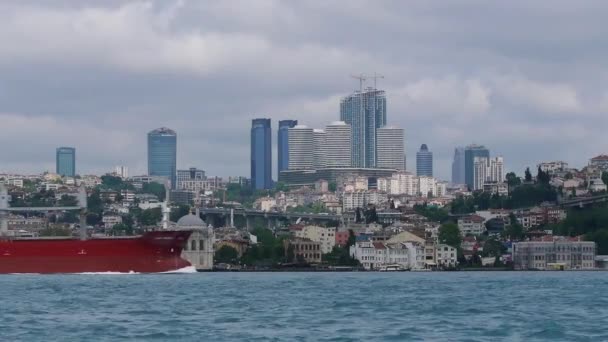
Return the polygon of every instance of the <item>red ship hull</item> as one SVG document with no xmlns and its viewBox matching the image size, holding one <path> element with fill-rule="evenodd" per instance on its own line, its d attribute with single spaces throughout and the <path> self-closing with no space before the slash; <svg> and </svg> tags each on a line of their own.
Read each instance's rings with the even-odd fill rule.
<svg viewBox="0 0 608 342">
<path fill-rule="evenodd" d="M 189 262 L 180 257 L 182 250 L 192 231 L 152 231 L 136 237 L 122 238 L 95 238 L 86 240 L 70 239 L 28 239 L 0 240 L 0 274 L 7 273 L 36 273 L 40 274 L 63 273 L 108 272 L 123 272 L 154 273 L 171 271 L 190 266 Z"/>
</svg>

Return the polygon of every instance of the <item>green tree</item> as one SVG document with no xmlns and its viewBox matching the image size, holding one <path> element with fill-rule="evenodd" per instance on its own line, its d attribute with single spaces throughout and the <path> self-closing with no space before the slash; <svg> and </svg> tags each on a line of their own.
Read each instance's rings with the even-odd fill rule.
<svg viewBox="0 0 608 342">
<path fill-rule="evenodd" d="M 517 220 L 517 219 L 513 213 L 511 213 L 510 216 L 510 223 L 507 227 L 506 225 L 504 232 L 503 230 L 503 236 L 508 239 L 517 241 L 521 240 L 524 236 L 525 232 L 523 227 Z"/>
<path fill-rule="evenodd" d="M 537 173 L 537 181 L 542 184 L 549 184 L 551 176 L 546 172 L 542 171 L 542 170 L 539 165 Z"/>
<path fill-rule="evenodd" d="M 444 208 L 440 208 L 435 206 L 429 206 L 425 203 L 421 205 L 414 205 L 413 209 L 416 213 L 429 219 L 430 220 L 442 223 L 449 219 L 449 215 L 448 211 Z"/>
<path fill-rule="evenodd" d="M 347 242 L 347 248 L 349 248 L 354 245 L 355 245 L 356 241 L 356 236 L 353 230 L 351 229 L 349 229 L 348 232 L 349 232 L 349 236 Z"/>
<path fill-rule="evenodd" d="M 520 185 L 521 183 L 521 178 L 517 177 L 517 175 L 513 172 L 508 172 L 505 177 L 509 188 L 510 189 L 514 188 Z"/>
<path fill-rule="evenodd" d="M 461 237 L 460 232 L 457 225 L 453 223 L 447 223 L 441 225 L 439 229 L 439 237 L 438 235 L 439 242 L 456 248 L 460 248 L 461 242 L 462 241 Z"/>
<path fill-rule="evenodd" d="M 165 189 L 164 185 L 154 182 L 150 182 L 152 183 L 147 183 L 143 185 L 141 192 L 143 193 L 152 194 L 158 197 L 159 201 L 164 201 L 165 197 Z"/>
<path fill-rule="evenodd" d="M 61 206 L 67 207 L 78 206 L 78 202 L 75 196 L 66 195 L 62 195 L 62 196 L 58 202 L 58 205 Z"/>
<path fill-rule="evenodd" d="M 171 209 L 170 216 L 170 220 L 174 222 L 177 222 L 180 218 L 189 214 L 190 212 L 190 206 L 186 205 L 179 205 L 178 207 L 174 207 Z"/>
<path fill-rule="evenodd" d="M 283 182 L 276 182 L 274 186 L 274 190 L 277 191 L 281 191 L 285 192 L 289 191 L 289 187 Z"/>
<path fill-rule="evenodd" d="M 111 235 L 119 236 L 126 235 L 133 235 L 133 229 L 127 225 L 123 223 L 119 223 L 119 224 L 114 225 L 111 230 Z"/>
<path fill-rule="evenodd" d="M 101 199 L 100 194 L 98 189 L 95 189 L 88 198 L 87 203 L 87 211 L 90 213 L 101 214 L 103 210 L 103 203 Z"/>
<path fill-rule="evenodd" d="M 70 228 L 64 227 L 49 227 L 42 229 L 39 233 L 39 235 L 43 237 L 52 236 L 71 236 L 72 232 Z"/>
<path fill-rule="evenodd" d="M 224 245 L 221 247 L 215 252 L 214 257 L 214 261 L 217 263 L 226 263 L 233 264 L 237 262 L 238 258 L 238 251 L 234 248 L 230 246 L 226 245 Z"/>
<path fill-rule="evenodd" d="M 490 238 L 484 243 L 483 248 L 483 256 L 485 257 L 492 256 L 497 257 L 503 255 L 507 250 L 506 248 L 501 242 L 494 238 Z"/>
<path fill-rule="evenodd" d="M 148 226 L 156 225 L 160 221 L 162 217 L 161 208 L 150 208 L 152 209 L 147 209 L 142 211 L 138 219 L 140 223 L 140 224 Z"/>
<path fill-rule="evenodd" d="M 530 182 L 532 181 L 532 177 L 529 167 L 527 167 L 525 171 L 525 180 L 526 182 Z"/>
<path fill-rule="evenodd" d="M 328 190 L 331 192 L 336 192 L 337 190 L 337 186 L 336 182 L 329 182 L 328 185 Z"/>
<path fill-rule="evenodd" d="M 608 185 L 608 173 L 607 171 L 603 171 L 601 177 L 602 180 L 604 184 Z"/>
</svg>

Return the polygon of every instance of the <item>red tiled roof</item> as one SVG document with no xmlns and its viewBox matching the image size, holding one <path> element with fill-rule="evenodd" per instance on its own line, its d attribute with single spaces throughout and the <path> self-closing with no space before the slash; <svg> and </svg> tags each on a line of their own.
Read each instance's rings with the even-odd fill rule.
<svg viewBox="0 0 608 342">
<path fill-rule="evenodd" d="M 374 242 L 373 245 L 375 249 L 384 249 L 387 247 L 383 244 L 385 243 L 378 242 Z"/>
<path fill-rule="evenodd" d="M 608 162 L 608 155 L 599 155 L 597 156 L 592 158 L 592 160 L 607 160 Z"/>
</svg>

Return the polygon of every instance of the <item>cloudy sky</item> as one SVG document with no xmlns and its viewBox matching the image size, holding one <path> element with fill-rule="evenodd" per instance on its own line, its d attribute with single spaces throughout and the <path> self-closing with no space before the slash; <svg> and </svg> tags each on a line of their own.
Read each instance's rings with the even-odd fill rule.
<svg viewBox="0 0 608 342">
<path fill-rule="evenodd" d="M 349 74 L 378 72 L 385 76 L 377 85 L 387 92 L 389 124 L 405 127 L 409 170 L 415 169 L 415 152 L 423 142 L 434 152 L 436 176 L 449 180 L 453 147 L 472 143 L 485 144 L 493 155 L 504 155 L 508 170 L 520 172 L 542 160 L 561 159 L 580 167 L 592 156 L 608 152 L 608 30 L 606 1 L 434 1 L 248 1 L 149 1 L 17 0 L 0 2 L 0 171 L 37 172 L 54 169 L 55 147 L 63 145 L 76 146 L 78 173 L 103 173 L 119 163 L 130 167 L 132 174 L 146 172 L 146 132 L 163 125 L 178 131 L 178 168 L 199 167 L 214 175 L 249 175 L 249 121 L 255 117 L 272 117 L 274 130 L 279 119 L 294 118 L 309 126 L 320 127 L 339 118 L 339 99 L 359 86 Z"/>
</svg>

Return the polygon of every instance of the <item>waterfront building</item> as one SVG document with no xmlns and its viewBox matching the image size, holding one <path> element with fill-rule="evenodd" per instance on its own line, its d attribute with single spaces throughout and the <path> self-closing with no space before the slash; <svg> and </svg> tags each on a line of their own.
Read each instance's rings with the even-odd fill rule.
<svg viewBox="0 0 608 342">
<path fill-rule="evenodd" d="M 251 138 L 251 184 L 254 190 L 270 189 L 272 186 L 272 164 L 271 141 L 271 119 L 262 118 L 252 119 Z"/>
<path fill-rule="evenodd" d="M 456 147 L 455 149 L 453 162 L 452 163 L 452 184 L 465 184 L 465 151 L 464 147 Z"/>
<path fill-rule="evenodd" d="M 433 177 L 433 154 L 428 148 L 426 144 L 422 144 L 419 150 L 416 155 L 416 171 L 417 176 L 426 176 Z"/>
<path fill-rule="evenodd" d="M 282 171 L 288 169 L 289 165 L 289 148 L 288 133 L 288 129 L 294 127 L 298 124 L 298 120 L 282 120 L 278 122 L 277 142 L 277 146 L 278 152 L 277 156 L 278 160 L 278 170 L 277 175 Z"/>
<path fill-rule="evenodd" d="M 314 169 L 314 140 L 313 129 L 303 125 L 299 125 L 288 129 L 289 153 L 289 170 L 305 170 Z"/>
<path fill-rule="evenodd" d="M 75 153 L 75 148 L 71 147 L 60 147 L 56 149 L 56 173 L 64 177 L 74 177 L 76 174 L 76 165 L 75 167 L 76 160 Z"/>
<path fill-rule="evenodd" d="M 321 169 L 326 167 L 326 137 L 327 135 L 325 131 L 321 129 L 313 129 L 313 165 L 314 169 Z"/>
<path fill-rule="evenodd" d="M 458 266 L 457 255 L 457 248 L 444 244 L 438 244 L 435 248 L 435 262 L 438 268 L 452 268 Z"/>
<path fill-rule="evenodd" d="M 191 213 L 180 218 L 177 222 L 177 227 L 180 229 L 189 230 L 193 231 L 185 245 L 182 251 L 181 257 L 190 262 L 193 267 L 200 271 L 213 269 L 214 249 L 214 233 L 213 228 L 209 227 L 197 214 Z"/>
<path fill-rule="evenodd" d="M 316 242 L 320 243 L 321 253 L 326 254 L 331 252 L 336 243 L 336 239 L 335 236 L 336 232 L 336 228 L 332 227 L 324 227 L 308 225 L 295 230 L 295 237 L 307 239 Z"/>
<path fill-rule="evenodd" d="M 215 190 L 223 187 L 223 182 L 221 178 L 217 177 L 212 177 L 208 178 L 205 173 L 205 171 L 193 167 L 187 170 L 177 170 L 177 185 L 176 189 L 193 193 L 197 193 L 202 192 Z"/>
<path fill-rule="evenodd" d="M 541 241 L 531 241 L 517 242 L 513 243 L 513 261 L 515 270 L 525 270 L 529 269 L 544 270 L 595 269 L 596 246 L 595 242 L 589 241 L 581 241 L 577 238 L 549 236 Z"/>
<path fill-rule="evenodd" d="M 404 132 L 403 128 L 389 127 L 383 127 L 376 130 L 377 138 L 377 168 L 384 168 L 401 170 L 405 170 Z"/>
<path fill-rule="evenodd" d="M 304 238 L 294 237 L 284 241 L 284 248 L 287 258 L 289 250 L 293 251 L 293 260 L 289 260 L 292 262 L 296 262 L 305 261 L 306 263 L 313 264 L 320 263 L 322 258 L 321 245 L 320 243 Z"/>
<path fill-rule="evenodd" d="M 148 134 L 148 175 L 166 177 L 170 182 L 173 189 L 176 185 L 176 166 L 177 144 L 177 136 L 176 132 L 166 127 L 162 127 L 151 131 Z"/>
<path fill-rule="evenodd" d="M 488 149 L 481 145 L 472 144 L 465 148 L 465 182 L 469 189 L 474 189 L 474 179 L 475 157 L 481 157 L 490 158 L 490 153 Z"/>
<path fill-rule="evenodd" d="M 357 241 L 354 245 L 350 247 L 350 253 L 352 257 L 359 261 L 365 270 L 381 270 L 385 267 L 398 265 L 402 270 L 421 269 L 424 267 L 424 245 L 417 242 L 402 242 L 392 243 L 368 240 L 364 241 Z"/>
<path fill-rule="evenodd" d="M 363 168 L 372 168 L 376 167 L 377 160 L 376 155 L 376 130 L 386 125 L 386 99 L 384 91 L 372 88 L 363 89 L 343 98 L 340 104 L 340 120 L 345 122 L 351 126 L 351 157 L 352 167 Z"/>
<path fill-rule="evenodd" d="M 327 168 L 351 168 L 351 161 L 352 148 L 351 143 L 352 139 L 351 126 L 342 121 L 335 121 L 326 126 L 325 131 L 325 163 Z"/>
</svg>

